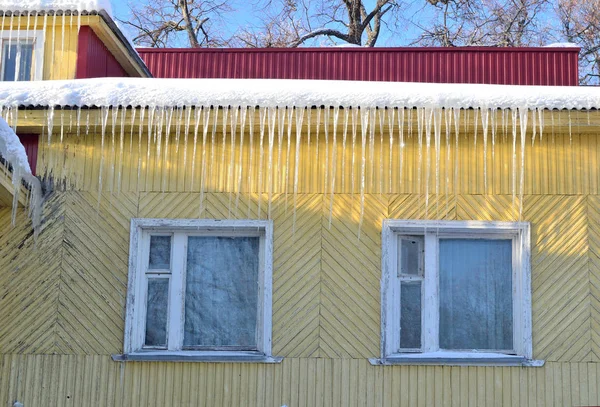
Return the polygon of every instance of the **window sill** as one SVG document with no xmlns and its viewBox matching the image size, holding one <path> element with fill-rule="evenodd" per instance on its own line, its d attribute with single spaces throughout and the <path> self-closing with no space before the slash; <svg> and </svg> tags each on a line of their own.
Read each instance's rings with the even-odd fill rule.
<svg viewBox="0 0 600 407">
<path fill-rule="evenodd" d="M 542 367 L 546 361 L 540 360 L 528 359 L 522 356 L 510 355 L 498 353 L 473 353 L 451 352 L 433 352 L 429 353 L 399 354 L 383 358 L 371 358 L 369 360 L 372 365 L 435 365 L 458 366 L 515 366 Z"/>
<path fill-rule="evenodd" d="M 113 361 L 126 362 L 144 362 L 142 361 L 157 362 L 161 361 L 168 362 L 199 362 L 222 363 L 281 363 L 284 357 L 270 356 L 255 352 L 205 352 L 181 351 L 177 352 L 159 351 L 144 351 L 125 354 L 115 354 L 111 355 Z"/>
</svg>

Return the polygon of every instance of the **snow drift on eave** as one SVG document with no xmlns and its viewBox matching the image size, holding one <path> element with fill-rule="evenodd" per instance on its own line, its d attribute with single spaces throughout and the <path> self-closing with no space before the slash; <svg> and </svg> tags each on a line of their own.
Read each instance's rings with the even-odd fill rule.
<svg viewBox="0 0 600 407">
<path fill-rule="evenodd" d="M 511 86 L 503 85 L 402 83 L 342 81 L 242 79 L 154 79 L 132 78 L 101 78 L 94 79 L 63 81 L 15 82 L 3 83 L 0 89 L 0 105 L 5 106 L 226 106 L 301 107 L 312 106 L 387 107 L 410 108 L 417 107 L 467 108 L 576 109 L 600 108 L 600 88 L 590 87 Z"/>
<path fill-rule="evenodd" d="M 112 14 L 112 10 L 110 0 L 0 0 L 0 11 L 23 12 L 61 11 L 77 11 L 78 13 L 87 12 L 98 12 L 104 9 L 108 14 Z"/>
<path fill-rule="evenodd" d="M 15 222 L 15 218 L 18 200 L 18 196 L 21 188 L 21 181 L 25 181 L 30 186 L 31 190 L 29 205 L 30 205 L 30 214 L 35 232 L 37 232 L 41 217 L 41 185 L 38 179 L 32 174 L 25 149 L 18 137 L 4 119 L 0 118 L 0 155 L 12 168 L 12 179 L 14 190 L 13 212 L 12 219 L 13 225 Z"/>
</svg>

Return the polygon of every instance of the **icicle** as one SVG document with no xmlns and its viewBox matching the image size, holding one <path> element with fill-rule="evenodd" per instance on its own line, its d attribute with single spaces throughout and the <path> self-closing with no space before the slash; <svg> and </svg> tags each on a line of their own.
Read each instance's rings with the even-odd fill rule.
<svg viewBox="0 0 600 407">
<path fill-rule="evenodd" d="M 129 172 L 128 170 L 129 174 L 133 165 L 133 143 L 134 127 L 137 114 L 137 110 L 136 107 L 132 107 L 131 109 L 130 124 L 130 134 L 129 155 Z"/>
<path fill-rule="evenodd" d="M 514 206 L 516 195 L 516 161 L 517 155 L 516 151 L 517 129 L 517 124 L 518 110 L 513 108 L 512 113 L 512 131 L 513 135 L 512 152 L 512 202 Z"/>
<path fill-rule="evenodd" d="M 254 160 L 254 131 L 255 107 L 251 105 L 249 113 L 249 144 L 250 142 L 249 151 L 249 163 L 247 181 L 248 196 L 247 214 L 247 218 L 250 218 L 251 202 L 252 182 L 252 176 Z M 260 218 L 260 210 L 258 215 Z M 260 196 L 259 201 L 260 203 Z"/>
<path fill-rule="evenodd" d="M 418 147 L 417 180 L 417 185 L 419 197 L 422 193 L 422 189 L 421 185 L 422 175 L 423 145 L 423 114 L 424 112 L 422 108 L 417 108 L 417 120 L 418 142 Z M 412 128 L 412 122 L 411 125 Z"/>
<path fill-rule="evenodd" d="M 393 141 L 394 123 L 395 109 L 391 107 L 388 111 L 388 119 L 389 141 L 389 152 L 388 175 L 389 182 L 388 189 L 388 193 L 392 194 L 392 178 L 393 156 Z"/>
<path fill-rule="evenodd" d="M 105 143 L 106 129 L 108 121 L 109 113 L 109 107 L 102 107 L 101 110 L 101 156 L 99 168 L 98 193 L 98 205 L 99 207 L 101 197 L 103 181 L 102 179 L 103 175 L 104 161 L 104 149 Z"/>
<path fill-rule="evenodd" d="M 399 159 L 399 188 L 398 193 L 402 192 L 401 191 L 403 180 L 403 174 L 405 141 L 404 133 L 405 121 L 405 108 L 400 108 L 398 112 L 399 116 L 399 141 L 398 145 L 399 153 L 398 151 Z"/>
<path fill-rule="evenodd" d="M 488 131 L 489 115 L 490 109 L 486 108 L 482 112 L 481 116 L 483 131 L 483 147 L 484 163 L 483 161 L 484 167 L 484 193 L 487 193 L 487 147 Z"/>
<path fill-rule="evenodd" d="M 121 188 L 122 175 L 123 167 L 123 160 L 125 128 L 126 107 L 125 109 L 124 106 L 121 110 L 120 134 L 119 153 L 118 169 L 117 180 L 117 194 L 120 194 Z"/>
<path fill-rule="evenodd" d="M 239 146 L 238 167 L 237 176 L 236 195 L 235 206 L 236 214 L 238 213 L 239 201 L 241 187 L 242 183 L 243 165 L 243 154 L 245 129 L 247 108 L 248 107 L 242 105 L 240 115 L 241 120 L 240 129 L 240 141 Z"/>
<path fill-rule="evenodd" d="M 446 152 L 445 175 L 445 201 L 446 205 L 445 216 L 447 216 L 449 212 L 449 195 L 450 173 L 449 169 L 450 167 L 451 151 L 450 144 L 450 138 L 452 122 L 452 117 L 450 109 L 445 108 L 444 112 L 445 126 L 445 146 Z"/>
<path fill-rule="evenodd" d="M 287 216 L 288 204 L 287 206 L 288 201 L 289 185 L 289 170 L 291 154 L 291 143 L 292 121 L 294 112 L 292 108 L 288 108 L 287 111 L 288 115 L 287 122 L 288 123 L 287 130 L 287 148 L 286 157 L 285 170 L 284 178 L 284 185 L 285 191 L 284 189 L 285 199 L 285 213 Z"/>
<path fill-rule="evenodd" d="M 276 173 L 280 175 L 275 178 L 277 185 L 277 191 L 280 192 L 282 191 L 282 176 L 284 172 L 281 170 L 282 162 L 283 140 L 285 130 L 286 108 L 281 107 L 277 109 L 277 136 L 278 142 L 277 165 L 277 169 Z"/>
<path fill-rule="evenodd" d="M 26 29 L 26 38 L 30 38 L 30 23 L 31 11 L 29 11 L 27 12 Z"/>
<path fill-rule="evenodd" d="M 54 120 L 55 108 L 54 106 L 50 106 L 48 109 L 47 113 L 47 117 L 48 137 L 48 145 L 50 145 L 53 131 L 53 124 Z"/>
<path fill-rule="evenodd" d="M 12 42 L 12 34 L 13 30 L 14 16 L 15 12 L 13 10 L 11 13 L 9 27 L 9 33 L 8 43 L 11 44 Z M 8 58 L 10 61 L 11 56 L 10 57 L 10 51 L 8 54 Z"/>
<path fill-rule="evenodd" d="M 169 144 L 171 130 L 172 120 L 174 109 L 173 107 L 169 107 L 167 111 L 166 123 L 165 136 L 165 147 L 162 168 L 162 186 L 161 191 L 164 193 L 166 189 L 166 182 L 169 177 L 170 173 L 170 168 L 169 161 L 170 163 L 169 150 Z"/>
<path fill-rule="evenodd" d="M 352 108 L 352 142 L 351 173 L 351 190 L 352 202 L 354 202 L 355 184 L 355 149 L 357 133 L 357 125 L 359 120 L 358 117 L 359 112 L 358 108 Z"/>
<path fill-rule="evenodd" d="M 474 111 L 474 145 L 475 149 L 477 147 L 478 127 L 478 118 L 480 109 L 479 108 L 475 108 Z"/>
<path fill-rule="evenodd" d="M 427 108 L 424 109 L 425 117 L 425 127 L 426 157 L 425 192 L 425 217 L 428 218 L 429 200 L 429 188 L 430 182 L 431 164 L 430 149 L 431 145 L 432 121 L 434 114 L 433 109 Z"/>
<path fill-rule="evenodd" d="M 537 109 L 538 114 L 539 118 L 538 123 L 539 121 L 539 126 L 540 142 L 542 141 L 543 137 L 543 132 L 544 120 L 543 109 Z"/>
<path fill-rule="evenodd" d="M 57 15 L 55 10 L 53 13 L 52 34 L 51 51 L 50 60 L 52 65 L 56 64 L 55 63 L 54 56 L 55 50 L 55 46 L 56 26 L 56 19 Z M 53 78 L 54 79 L 58 79 L 54 73 Z"/>
<path fill-rule="evenodd" d="M 268 201 L 268 210 L 267 219 L 272 219 L 272 207 L 273 185 L 273 154 L 275 131 L 277 116 L 277 108 L 271 107 L 268 111 L 269 124 L 268 143 L 269 143 L 268 148 L 267 179 Z"/>
<path fill-rule="evenodd" d="M 328 183 L 329 157 L 329 133 L 330 111 L 330 107 L 326 107 L 324 113 L 325 113 L 324 118 L 325 140 L 325 165 L 324 178 L 323 191 L 325 197 L 327 194 Z"/>
<path fill-rule="evenodd" d="M 192 110 L 192 106 L 189 105 L 185 107 L 185 111 L 186 119 L 185 117 L 184 138 L 184 148 L 183 167 L 185 171 L 187 168 L 187 155 L 188 141 L 190 126 L 191 116 Z M 185 190 L 185 185 L 184 188 Z"/>
<path fill-rule="evenodd" d="M 307 152 L 306 154 L 310 161 L 311 153 L 311 127 L 312 109 L 311 107 L 307 107 L 308 113 L 307 111 L 308 120 L 307 125 Z M 306 166 L 307 168 L 307 180 L 312 180 L 312 176 L 311 178 L 313 167 L 317 167 L 317 163 L 313 164 L 315 165 L 310 165 Z"/>
<path fill-rule="evenodd" d="M 294 173 L 294 202 L 293 225 L 293 234 L 295 234 L 295 229 L 296 215 L 297 205 L 298 183 L 298 178 L 300 155 L 301 138 L 302 130 L 302 125 L 305 109 L 306 108 L 295 108 L 296 119 L 296 148 L 295 152 Z M 310 116 L 310 110 L 309 113 Z"/>
<path fill-rule="evenodd" d="M 142 147 L 142 137 L 143 133 L 146 108 L 142 105 L 140 113 L 140 119 L 138 131 L 138 156 L 137 173 L 136 192 L 139 193 L 140 187 L 140 182 L 142 162 L 141 145 Z"/>
<path fill-rule="evenodd" d="M 374 182 L 374 171 L 375 167 L 374 165 L 375 157 L 374 159 L 375 147 L 375 136 L 376 114 L 376 108 L 369 108 L 369 115 L 370 113 L 369 121 L 370 125 L 369 132 L 369 184 L 368 188 L 371 193 L 375 193 Z"/>
<path fill-rule="evenodd" d="M 216 134 L 218 122 L 219 107 L 214 107 L 213 123 L 211 135 L 211 144 L 210 157 L 209 176 L 209 180 L 215 184 L 219 183 L 215 179 L 214 172 L 216 165 L 214 160 L 216 143 Z M 195 158 L 195 153 L 194 156 Z"/>
<path fill-rule="evenodd" d="M 44 48 L 46 46 L 47 28 L 47 21 L 48 13 L 46 12 L 44 13 L 43 14 L 43 19 L 42 38 L 42 44 L 44 44 Z M 2 26 L 4 26 L 4 20 L 2 23 Z"/>
<path fill-rule="evenodd" d="M 332 168 L 331 181 L 331 189 L 329 213 L 329 229 L 331 228 L 332 216 L 334 199 L 335 185 L 336 172 L 337 162 L 337 131 L 339 112 L 339 108 L 337 105 L 334 109 L 333 125 L 332 156 L 332 160 L 331 164 Z"/>
<path fill-rule="evenodd" d="M 231 215 L 231 206 L 233 191 L 235 187 L 234 167 L 235 159 L 236 132 L 239 112 L 239 107 L 234 107 L 230 119 L 230 131 L 231 135 L 230 150 L 230 159 L 227 177 L 226 187 L 229 191 L 228 208 L 228 219 Z"/>
<path fill-rule="evenodd" d="M 316 155 L 315 162 L 315 166 L 317 169 L 317 186 L 318 184 L 318 178 L 319 170 L 321 167 L 319 160 L 320 129 L 321 117 L 321 108 L 317 106 L 317 117 L 316 132 L 315 151 Z"/>
<path fill-rule="evenodd" d="M 532 147 L 534 146 L 536 134 L 537 126 L 536 120 L 537 118 L 537 108 L 532 111 L 532 144 L 531 142 Z"/>
<path fill-rule="evenodd" d="M 451 110 L 453 111 L 455 132 L 455 155 L 454 164 L 455 162 L 454 171 L 454 192 L 456 196 L 458 193 L 458 177 L 459 159 L 460 155 L 459 150 L 459 145 L 460 123 L 460 109 L 454 108 Z"/>
<path fill-rule="evenodd" d="M 383 108 L 378 109 L 379 117 L 379 129 L 380 137 L 379 144 L 380 142 L 379 159 L 379 194 L 382 195 L 383 193 L 383 166 L 384 168 L 383 159 L 383 142 L 384 130 L 385 112 Z"/>
<path fill-rule="evenodd" d="M 572 146 L 572 125 L 571 112 L 569 109 L 568 114 L 568 122 L 569 134 L 570 146 Z M 559 116 L 560 118 L 560 115 Z"/>
<path fill-rule="evenodd" d="M 195 109 L 194 142 L 193 157 L 196 157 L 196 151 L 199 122 L 202 113 L 203 123 L 202 148 L 201 175 L 200 176 L 200 200 L 199 217 L 202 216 L 204 208 L 204 198 L 206 178 L 206 169 L 207 165 L 206 158 L 206 145 L 210 120 L 210 107 L 206 106 L 202 107 L 202 110 L 197 105 Z M 214 108 L 214 116 L 213 123 L 216 123 L 218 114 L 218 110 Z M 215 127 L 217 126 L 213 126 L 212 136 L 214 141 Z M 213 164 L 211 161 L 211 167 Z M 193 172 L 192 174 L 192 180 L 193 178 Z"/>
<path fill-rule="evenodd" d="M 220 173 L 219 176 L 219 184 L 221 191 L 225 191 L 226 187 L 225 170 L 226 166 L 225 155 L 226 149 L 227 127 L 227 123 L 229 112 L 229 105 L 222 108 L 223 119 L 222 117 L 222 145 L 221 158 L 219 168 Z M 215 165 L 212 162 L 211 165 Z"/>
<path fill-rule="evenodd" d="M 520 178 L 519 201 L 519 221 L 523 220 L 522 219 L 523 199 L 524 191 L 524 183 L 525 161 L 525 156 L 526 134 L 527 128 L 528 110 L 523 108 L 519 108 L 520 118 L 521 142 L 521 159 Z"/>
<path fill-rule="evenodd" d="M 345 181 L 346 159 L 346 148 L 347 138 L 348 122 L 350 110 L 346 107 L 344 110 L 344 122 L 343 133 L 342 148 L 341 179 L 341 183 L 342 193 L 345 189 Z"/>
<path fill-rule="evenodd" d="M 370 109 L 361 109 L 361 136 L 362 134 L 361 143 L 362 148 L 361 151 L 361 168 L 360 172 L 361 176 L 360 181 L 360 212 L 358 234 L 359 240 L 364 216 L 365 187 L 366 154 L 366 146 L 367 132 L 369 123 Z"/>
<path fill-rule="evenodd" d="M 259 144 L 259 151 L 258 174 L 258 186 L 257 190 L 258 198 L 258 219 L 262 218 L 261 217 L 262 188 L 263 180 L 262 169 L 263 165 L 264 149 L 264 137 L 266 120 L 267 110 L 263 107 L 259 107 L 259 125 L 260 129 Z"/>
<path fill-rule="evenodd" d="M 191 174 L 190 181 L 190 190 L 193 190 L 194 186 L 195 171 L 195 167 L 197 152 L 197 146 L 199 127 L 202 112 L 204 114 L 203 129 L 203 134 L 208 132 L 208 128 L 210 111 L 210 107 L 204 106 L 201 110 L 199 106 L 195 106 L 194 113 L 195 117 L 192 158 Z M 201 165 L 201 177 L 199 215 L 200 216 L 202 212 L 204 185 L 204 178 L 202 175 L 205 165 L 205 158 L 203 155 Z M 214 141 L 214 136 L 218 111 L 216 108 L 214 112 L 213 137 L 213 143 Z M 203 145 L 203 153 L 204 155 L 204 143 Z M 211 155 L 211 167 L 212 165 L 212 157 Z M 210 147 L 214 146 L 214 142 Z M 203 137 L 204 142 L 205 137 Z M 211 173 L 212 175 L 212 168 Z"/>
<path fill-rule="evenodd" d="M 112 195 L 114 185 L 115 167 L 115 153 L 116 149 L 115 144 L 115 139 L 117 123 L 119 110 L 119 106 L 113 106 L 111 109 L 111 144 L 110 166 L 109 183 L 109 191 Z M 62 126 L 62 115 L 61 117 L 61 128 Z M 61 135 L 61 144 L 62 142 L 62 133 Z"/>
<path fill-rule="evenodd" d="M 77 13 L 77 34 L 79 34 L 81 26 L 81 13 L 79 10 Z"/>
<path fill-rule="evenodd" d="M 442 115 L 443 113 L 442 108 L 437 107 L 433 112 L 434 124 L 434 140 L 436 157 L 435 158 L 435 183 L 436 205 L 436 218 L 439 218 L 439 204 L 440 182 L 440 169 L 441 147 L 441 135 Z"/>
<path fill-rule="evenodd" d="M 150 170 L 150 166 L 151 150 L 153 135 L 153 129 L 155 118 L 156 110 L 156 106 L 151 106 L 149 109 L 147 129 L 148 129 L 147 157 L 146 158 L 146 184 L 148 187 L 148 181 Z"/>
<path fill-rule="evenodd" d="M 491 120 L 492 130 L 491 137 L 492 147 L 491 145 L 492 159 L 492 165 L 495 165 L 495 144 L 496 140 L 497 122 L 497 111 L 495 108 L 493 111 L 492 109 Z"/>
<path fill-rule="evenodd" d="M 61 29 L 62 40 L 61 49 L 61 64 L 64 57 L 64 53 L 65 37 L 65 25 L 66 25 L 65 21 L 66 17 L 63 10 L 62 18 Z"/>
<path fill-rule="evenodd" d="M 181 127 L 183 116 L 183 106 L 178 106 L 177 109 L 177 120 L 175 133 L 175 137 L 176 149 L 175 151 L 176 159 L 179 160 L 179 151 L 180 141 L 181 131 Z"/>
</svg>

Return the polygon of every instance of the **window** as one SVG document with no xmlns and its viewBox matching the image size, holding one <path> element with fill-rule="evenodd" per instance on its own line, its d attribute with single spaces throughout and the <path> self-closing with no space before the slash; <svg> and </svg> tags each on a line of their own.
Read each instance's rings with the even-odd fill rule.
<svg viewBox="0 0 600 407">
<path fill-rule="evenodd" d="M 2 81 L 20 81 L 41 80 L 43 73 L 43 31 L 33 30 L 28 31 L 24 30 L 19 32 L 0 31 L 1 48 L 0 73 Z"/>
<path fill-rule="evenodd" d="M 382 334 L 382 361 L 389 362 L 437 363 L 445 359 L 449 363 L 477 363 L 494 362 L 521 364 L 532 358 L 531 337 L 531 317 L 529 247 L 529 227 L 527 223 L 459 221 L 418 221 L 386 220 L 383 225 Z"/>
<path fill-rule="evenodd" d="M 169 220 L 151 219 L 133 219 L 131 229 L 130 266 L 125 341 L 125 357 L 135 360 L 157 360 L 162 357 L 201 358 L 245 358 L 249 360 L 260 360 L 271 357 L 271 292 L 272 224 L 268 221 Z"/>
</svg>

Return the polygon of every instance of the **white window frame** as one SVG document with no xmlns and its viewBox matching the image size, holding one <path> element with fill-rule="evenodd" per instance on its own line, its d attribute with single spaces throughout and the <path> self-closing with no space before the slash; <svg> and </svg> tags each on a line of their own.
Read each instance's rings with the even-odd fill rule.
<svg viewBox="0 0 600 407">
<path fill-rule="evenodd" d="M 32 41 L 34 45 L 33 50 L 34 56 L 33 56 L 32 79 L 34 81 L 43 80 L 44 46 L 44 36 L 42 30 L 13 30 L 12 33 L 8 30 L 0 30 L 0 77 L 0 81 L 4 76 L 4 64 L 2 63 L 4 60 L 4 42 L 9 40 L 11 41 Z"/>
<path fill-rule="evenodd" d="M 114 360 L 175 360 L 240 361 L 280 362 L 281 358 L 273 358 L 271 354 L 272 326 L 272 252 L 273 232 L 272 221 L 241 220 L 169 219 L 135 218 L 131 220 L 129 270 L 124 340 L 124 355 L 113 355 Z M 184 312 L 182 307 L 173 307 L 172 304 L 184 304 L 183 297 L 185 293 L 185 272 L 171 274 L 170 278 L 168 320 L 167 335 L 168 349 L 155 349 L 144 347 L 147 298 L 146 279 L 150 235 L 171 234 L 171 270 L 185 270 L 187 247 L 187 236 L 260 236 L 259 251 L 259 268 L 257 324 L 257 350 L 183 350 L 179 347 L 183 342 L 183 334 Z"/>
<path fill-rule="evenodd" d="M 381 306 L 382 310 L 381 345 L 381 359 L 371 360 L 375 364 L 389 364 L 400 363 L 413 364 L 520 365 L 539 365 L 542 361 L 532 361 L 531 294 L 530 243 L 530 225 L 526 222 L 443 221 L 394 220 L 388 219 L 383 221 L 382 234 L 382 257 Z M 466 351 L 444 351 L 439 349 L 439 280 L 438 271 L 439 241 L 441 237 L 476 238 L 488 239 L 493 238 L 511 239 L 513 243 L 513 338 L 514 352 Z M 421 349 L 416 352 L 412 350 L 401 351 L 400 346 L 400 281 L 407 279 L 398 275 L 398 237 L 405 236 L 424 236 L 424 275 L 422 279 L 422 307 L 421 316 L 422 332 Z"/>
</svg>

